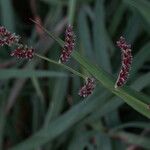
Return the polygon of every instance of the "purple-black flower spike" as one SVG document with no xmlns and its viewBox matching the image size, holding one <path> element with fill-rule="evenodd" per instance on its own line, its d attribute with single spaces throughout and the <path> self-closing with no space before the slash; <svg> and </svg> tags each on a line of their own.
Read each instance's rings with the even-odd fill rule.
<svg viewBox="0 0 150 150">
<path fill-rule="evenodd" d="M 117 42 L 117 46 L 121 49 L 122 57 L 122 62 L 121 67 L 117 80 L 115 84 L 115 88 L 123 86 L 126 82 L 128 78 L 130 69 L 131 69 L 132 59 L 131 49 L 131 45 L 128 45 L 125 40 L 125 38 L 121 36 L 119 40 Z"/>
<path fill-rule="evenodd" d="M 59 62 L 62 63 L 64 63 L 68 61 L 74 48 L 75 44 L 75 39 L 73 29 L 74 28 L 70 25 L 68 25 L 66 29 L 65 36 L 65 42 L 64 46 L 62 50 L 62 53 L 61 53 Z"/>
<path fill-rule="evenodd" d="M 2 46 L 6 45 L 10 46 L 14 44 L 17 44 L 19 42 L 20 38 L 21 37 L 14 34 L 16 33 L 12 33 L 8 31 L 5 27 L 1 26 L 0 27 L 0 46 Z"/>
<path fill-rule="evenodd" d="M 87 78 L 86 81 L 85 85 L 82 87 L 81 86 L 81 90 L 80 88 L 78 95 L 79 93 L 79 96 L 84 97 L 84 98 L 90 95 L 90 93 L 91 95 L 96 85 L 95 84 L 95 79 L 93 78 Z"/>
<path fill-rule="evenodd" d="M 11 52 L 10 56 L 15 56 L 13 57 L 21 58 L 32 59 L 34 55 L 34 50 L 35 49 L 31 48 L 21 46 L 15 49 L 15 50 Z"/>
</svg>

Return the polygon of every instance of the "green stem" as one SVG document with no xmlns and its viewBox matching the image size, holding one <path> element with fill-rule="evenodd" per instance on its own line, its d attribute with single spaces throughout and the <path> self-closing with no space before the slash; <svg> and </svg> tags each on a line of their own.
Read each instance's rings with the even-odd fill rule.
<svg viewBox="0 0 150 150">
<path fill-rule="evenodd" d="M 68 12 L 68 20 L 69 24 L 73 25 L 75 13 L 76 1 L 77 0 L 69 0 L 69 4 L 68 9 L 69 9 Z"/>
<path fill-rule="evenodd" d="M 86 79 L 86 76 L 85 76 L 77 71 L 64 64 L 60 63 L 50 59 L 39 54 L 35 53 L 35 57 L 36 56 L 42 59 L 47 61 L 56 65 L 58 65 L 66 69 L 67 70 L 68 70 L 74 74 L 84 79 Z"/>
<path fill-rule="evenodd" d="M 34 20 L 30 18 L 30 20 L 36 24 L 42 29 L 43 29 L 43 31 L 49 35 L 54 41 L 58 42 L 61 47 L 65 46 L 64 45 L 64 41 L 58 38 L 53 34 L 46 29 L 37 22 Z"/>
</svg>

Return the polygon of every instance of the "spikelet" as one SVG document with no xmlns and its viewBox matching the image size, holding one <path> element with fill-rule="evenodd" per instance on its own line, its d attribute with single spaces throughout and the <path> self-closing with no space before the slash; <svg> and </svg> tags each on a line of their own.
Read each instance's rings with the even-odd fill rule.
<svg viewBox="0 0 150 150">
<path fill-rule="evenodd" d="M 78 95 L 79 93 L 79 96 L 84 97 L 84 98 L 90 95 L 90 93 L 91 95 L 95 87 L 95 79 L 93 78 L 87 78 L 86 81 L 85 85 L 82 87 L 81 86 L 81 90 L 80 88 Z"/>
<path fill-rule="evenodd" d="M 68 61 L 74 48 L 75 42 L 73 28 L 71 25 L 68 25 L 66 29 L 65 36 L 65 42 L 64 46 L 62 50 L 62 53 L 61 53 L 59 62 L 62 63 L 64 63 Z"/>
<path fill-rule="evenodd" d="M 30 48 L 26 46 L 25 47 L 21 45 L 22 46 L 20 46 L 11 52 L 10 56 L 15 56 L 13 57 L 21 58 L 32 59 L 34 55 L 34 49 L 32 48 Z"/>
<path fill-rule="evenodd" d="M 12 33 L 8 31 L 5 27 L 1 26 L 0 27 L 0 46 L 9 45 L 7 46 L 12 46 L 13 44 L 17 44 L 19 42 L 20 38 L 21 37 L 14 34 L 16 33 Z"/>
<path fill-rule="evenodd" d="M 131 50 L 131 46 L 126 43 L 125 38 L 124 38 L 121 36 L 119 40 L 118 42 L 117 40 L 117 44 L 118 46 L 121 50 L 122 58 L 122 62 L 121 67 L 117 80 L 115 84 L 115 88 L 123 86 L 126 82 L 128 78 L 130 69 L 131 69 L 132 57 Z"/>
</svg>

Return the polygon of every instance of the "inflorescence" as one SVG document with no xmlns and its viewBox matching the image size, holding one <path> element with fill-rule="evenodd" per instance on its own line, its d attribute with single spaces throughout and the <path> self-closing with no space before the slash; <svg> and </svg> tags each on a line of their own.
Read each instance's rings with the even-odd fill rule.
<svg viewBox="0 0 150 150">
<path fill-rule="evenodd" d="M 85 85 L 82 87 L 81 86 L 81 90 L 80 88 L 78 95 L 79 93 L 79 96 L 84 97 L 84 98 L 90 95 L 90 93 L 91 95 L 95 87 L 95 79 L 93 78 L 87 78 L 86 81 Z"/>
<path fill-rule="evenodd" d="M 126 82 L 128 78 L 130 69 L 131 68 L 132 58 L 131 49 L 131 45 L 128 45 L 125 40 L 126 39 L 121 36 L 119 40 L 117 41 L 117 45 L 121 50 L 122 56 L 122 60 L 121 69 L 118 76 L 117 80 L 115 84 L 115 88 L 123 86 Z"/>
<path fill-rule="evenodd" d="M 8 31 L 5 27 L 1 26 L 0 27 L 0 46 L 9 45 L 7 46 L 12 46 L 13 44 L 17 44 L 19 42 L 20 38 L 21 37 L 14 34 L 16 33 L 12 33 Z"/>
<path fill-rule="evenodd" d="M 74 28 L 70 25 L 68 25 L 66 29 L 65 36 L 65 42 L 64 46 L 62 50 L 62 52 L 60 56 L 60 60 L 58 60 L 62 63 L 64 63 L 68 61 L 74 48 L 75 43 L 75 39 L 73 29 Z"/>
<path fill-rule="evenodd" d="M 11 46 L 13 45 L 17 47 L 17 48 L 10 53 L 10 56 L 14 56 L 18 58 L 23 58 L 32 59 L 34 55 L 34 49 L 32 48 L 30 48 L 21 44 L 20 43 L 20 36 L 16 35 L 14 34 L 16 33 L 12 33 L 5 28 L 6 27 L 0 26 L 0 46 L 2 46 L 6 45 Z"/>
<path fill-rule="evenodd" d="M 14 50 L 12 51 L 10 55 L 13 56 L 18 57 L 16 58 L 21 58 L 32 59 L 34 55 L 34 49 L 32 48 L 28 48 L 27 46 L 23 47 L 25 46 L 21 46 L 19 47 L 18 47 Z"/>
<path fill-rule="evenodd" d="M 5 46 L 3 45 L 12 46 L 12 45 L 16 46 L 15 50 L 12 51 L 10 55 L 19 58 L 23 58 L 32 59 L 34 55 L 34 49 L 20 44 L 20 36 L 16 35 L 15 34 L 8 31 L 5 27 L 1 26 L 0 27 L 0 46 Z M 125 38 L 121 37 L 120 38 L 117 42 L 118 47 L 121 49 L 122 56 L 122 60 L 121 69 L 118 76 L 117 80 L 115 84 L 115 88 L 123 86 L 126 82 L 128 78 L 129 73 L 131 66 L 132 61 L 131 46 L 126 43 Z M 75 44 L 75 38 L 73 30 L 73 27 L 70 25 L 68 25 L 65 32 L 65 41 L 64 46 L 61 53 L 59 62 L 62 63 L 64 63 L 68 61 L 74 48 Z M 86 97 L 92 93 L 95 87 L 95 79 L 93 78 L 87 78 L 86 81 L 85 85 L 80 89 L 78 94 L 83 97 Z"/>
</svg>

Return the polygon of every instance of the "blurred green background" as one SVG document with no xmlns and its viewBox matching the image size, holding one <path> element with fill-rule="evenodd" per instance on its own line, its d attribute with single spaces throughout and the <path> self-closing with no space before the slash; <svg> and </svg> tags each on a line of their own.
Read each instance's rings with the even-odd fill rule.
<svg viewBox="0 0 150 150">
<path fill-rule="evenodd" d="M 119 98 L 115 96 L 98 83 L 92 95 L 85 99 L 78 96 L 78 91 L 85 82 L 78 77 L 59 67 L 36 58 L 29 61 L 16 59 L 9 56 L 11 49 L 6 46 L 0 48 L 0 150 L 101 150 L 150 150 L 150 121 L 127 105 Z M 122 34 L 132 46 L 133 63 L 129 79 L 127 85 L 136 90 L 150 96 L 150 0 L 21 0 L 0 0 L 0 25 L 4 26 L 12 32 L 14 32 L 22 37 L 22 43 L 26 44 L 35 48 L 37 52 L 46 56 L 51 59 L 58 60 L 61 52 L 61 47 L 43 32 L 40 28 L 30 21 L 31 18 L 37 21 L 46 28 L 60 38 L 64 39 L 64 33 L 68 18 L 72 22 L 76 36 L 76 50 L 79 52 L 95 65 L 100 66 L 116 78 L 121 64 L 121 56 L 120 51 L 116 46 L 116 41 Z M 83 69 L 73 58 L 66 64 L 88 76 L 87 70 Z"/>
</svg>

